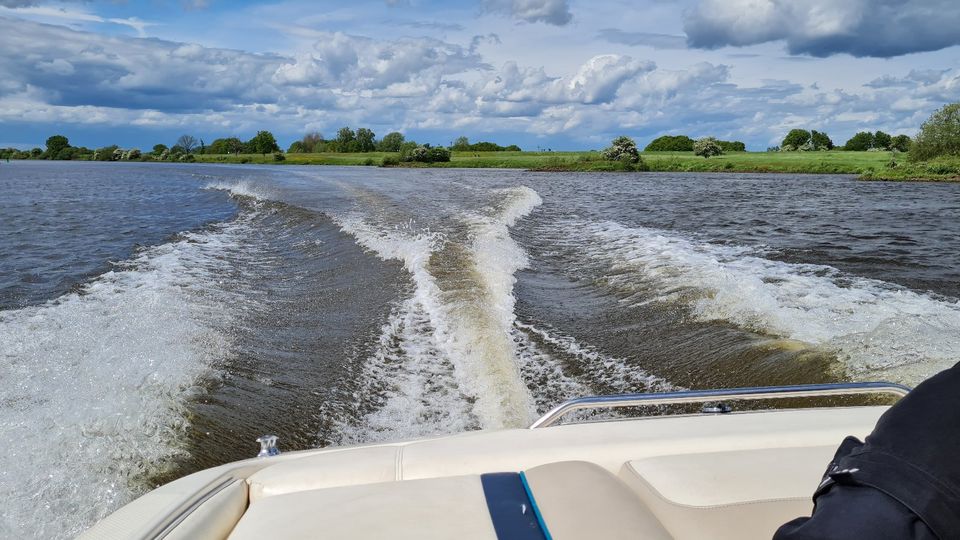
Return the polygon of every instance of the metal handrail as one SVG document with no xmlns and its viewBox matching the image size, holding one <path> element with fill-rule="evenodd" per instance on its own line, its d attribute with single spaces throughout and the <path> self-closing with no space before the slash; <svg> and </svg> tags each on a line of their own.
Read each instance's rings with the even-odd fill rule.
<svg viewBox="0 0 960 540">
<path fill-rule="evenodd" d="M 703 403 L 718 399 L 741 400 L 752 400 L 872 394 L 887 394 L 903 397 L 907 395 L 911 389 L 905 386 L 888 382 L 860 382 L 858 383 L 837 383 L 705 390 L 696 390 L 660 393 L 645 393 L 582 397 L 568 401 L 552 409 L 531 425 L 529 429 L 534 429 L 551 426 L 568 413 L 579 410 L 694 403 Z"/>
</svg>

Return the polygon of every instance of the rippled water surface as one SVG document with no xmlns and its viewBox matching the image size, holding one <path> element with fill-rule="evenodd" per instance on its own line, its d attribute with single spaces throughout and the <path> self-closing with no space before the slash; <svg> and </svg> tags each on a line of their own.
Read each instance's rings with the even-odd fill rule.
<svg viewBox="0 0 960 540">
<path fill-rule="evenodd" d="M 542 411 L 572 396 L 599 393 L 871 379 L 916 383 L 960 359 L 960 184 L 863 183 L 837 176 L 658 174 L 546 174 L 500 171 L 17 162 L 0 165 L 0 431 L 13 449 L 0 454 L 0 495 L 6 503 L 0 536 L 70 537 L 150 486 L 207 466 L 252 456 L 258 434 L 275 432 L 285 450 L 526 425 Z"/>
</svg>

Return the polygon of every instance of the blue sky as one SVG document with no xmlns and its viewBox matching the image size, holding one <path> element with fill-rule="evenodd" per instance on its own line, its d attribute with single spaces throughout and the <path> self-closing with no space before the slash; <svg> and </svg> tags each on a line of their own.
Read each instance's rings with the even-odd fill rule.
<svg viewBox="0 0 960 540">
<path fill-rule="evenodd" d="M 765 150 L 793 127 L 824 130 L 839 144 L 860 129 L 913 134 L 925 118 L 944 103 L 960 101 L 960 3 L 953 0 L 664 0 L 618 1 L 554 0 L 481 0 L 474 2 L 434 2 L 414 0 L 241 2 L 217 0 L 71 1 L 0 0 L 0 146 L 39 147 L 49 134 L 63 133 L 76 145 L 148 148 L 158 142 L 170 144 L 184 132 L 210 141 L 223 136 L 251 137 L 259 128 L 273 131 L 284 146 L 311 130 L 331 138 L 342 125 L 371 127 L 379 136 L 395 129 L 418 141 L 445 145 L 459 135 L 531 148 L 580 149 L 603 147 L 613 136 L 627 133 L 643 144 L 662 133 L 744 140 L 751 149 Z"/>
</svg>

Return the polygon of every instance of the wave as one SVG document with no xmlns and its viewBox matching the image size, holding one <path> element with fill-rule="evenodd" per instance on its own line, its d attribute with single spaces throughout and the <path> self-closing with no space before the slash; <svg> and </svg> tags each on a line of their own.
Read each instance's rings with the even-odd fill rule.
<svg viewBox="0 0 960 540">
<path fill-rule="evenodd" d="M 435 232 L 416 232 L 403 227 L 376 226 L 362 213 L 333 218 L 340 228 L 355 237 L 360 244 L 383 258 L 401 260 L 414 282 L 411 304 L 424 317 L 417 326 L 419 333 L 429 337 L 430 348 L 405 351 L 416 362 L 433 363 L 432 354 L 450 361 L 457 388 L 471 404 L 470 411 L 482 428 L 516 427 L 526 425 L 535 414 L 535 407 L 519 374 L 514 343 L 510 335 L 514 320 L 513 273 L 527 264 L 526 255 L 509 236 L 509 227 L 541 203 L 540 197 L 531 189 L 522 187 L 495 191 L 495 203 L 484 212 L 462 217 L 466 232 L 461 231 L 456 241 L 443 234 Z M 397 395 L 411 396 L 421 392 L 415 388 Z M 417 409 L 408 409 L 406 413 L 411 414 Z"/>
<path fill-rule="evenodd" d="M 626 226 L 611 221 L 596 223 L 569 223 L 564 226 L 579 238 L 577 242 L 590 259 L 606 267 L 603 282 L 638 296 L 641 302 L 678 302 L 687 305 L 698 320 L 724 320 L 754 330 L 799 341 L 836 352 L 846 375 L 853 378 L 887 377 L 912 385 L 953 364 L 960 356 L 960 303 L 953 299 L 939 298 L 880 281 L 849 275 L 827 265 L 785 263 L 765 258 L 749 248 L 701 242 L 661 230 Z"/>
<path fill-rule="evenodd" d="M 0 430 L 9 443 L 0 455 L 0 497 L 6 502 L 0 527 L 1 537 L 70 538 L 150 486 L 144 484 L 184 451 L 180 443 L 187 426 L 184 403 L 213 368 L 228 339 L 217 328 L 229 325 L 231 314 L 216 283 L 225 263 L 217 254 L 242 242 L 246 222 L 241 219 L 196 233 L 184 234 L 174 241 L 148 249 L 83 286 L 81 290 L 39 306 L 0 312 L 0 380 L 8 381 L 0 391 Z"/>
<path fill-rule="evenodd" d="M 249 180 L 229 181 L 218 180 L 209 182 L 205 185 L 204 189 L 224 191 L 236 197 L 243 197 L 265 201 L 271 200 L 276 198 L 276 194 L 274 191 L 260 183 Z"/>
</svg>

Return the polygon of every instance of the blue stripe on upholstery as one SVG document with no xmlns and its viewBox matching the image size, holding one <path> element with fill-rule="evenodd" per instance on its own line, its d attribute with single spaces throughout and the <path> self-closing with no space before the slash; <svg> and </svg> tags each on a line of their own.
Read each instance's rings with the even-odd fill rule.
<svg viewBox="0 0 960 540">
<path fill-rule="evenodd" d="M 547 527 L 528 482 L 525 473 L 520 471 L 519 475 L 524 489 L 531 503 L 532 508 L 538 523 L 542 531 L 545 536 L 546 540 L 552 540 L 552 537 Z"/>
<path fill-rule="evenodd" d="M 498 540 L 549 540 L 549 537 L 541 527 L 541 522 L 528 495 L 527 489 L 518 473 L 492 473 L 480 475 L 488 509 Z"/>
</svg>

